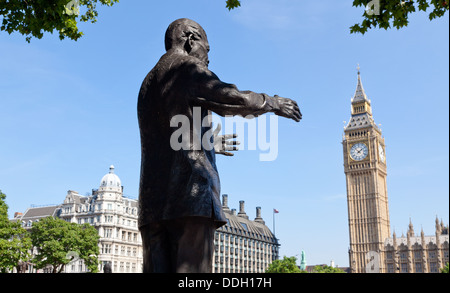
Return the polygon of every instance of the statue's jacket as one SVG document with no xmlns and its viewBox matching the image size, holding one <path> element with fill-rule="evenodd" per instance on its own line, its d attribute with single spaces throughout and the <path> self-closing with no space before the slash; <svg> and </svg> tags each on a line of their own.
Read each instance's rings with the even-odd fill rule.
<svg viewBox="0 0 450 293">
<path fill-rule="evenodd" d="M 206 148 L 202 145 L 194 144 L 195 139 L 211 132 L 211 124 L 198 128 L 194 127 L 194 108 L 200 109 L 201 121 L 212 111 L 222 116 L 231 115 L 259 115 L 271 110 L 264 94 L 259 94 L 249 91 L 239 91 L 235 85 L 222 82 L 206 65 L 198 59 L 174 50 L 169 50 L 143 80 L 138 99 L 138 117 L 141 140 L 141 168 L 139 192 L 139 226 L 141 227 L 149 223 L 186 217 L 195 216 L 212 218 L 218 227 L 226 223 L 220 200 L 220 182 L 216 164 L 214 148 Z M 170 142 L 172 136 L 179 128 L 171 127 L 170 120 L 177 115 L 184 115 L 190 123 L 188 145 L 178 150 L 173 149 Z"/>
</svg>

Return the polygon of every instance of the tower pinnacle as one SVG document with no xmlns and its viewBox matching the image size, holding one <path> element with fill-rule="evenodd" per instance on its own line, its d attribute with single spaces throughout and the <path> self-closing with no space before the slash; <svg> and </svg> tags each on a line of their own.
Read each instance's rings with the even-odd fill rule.
<svg viewBox="0 0 450 293">
<path fill-rule="evenodd" d="M 352 100 L 352 104 L 355 103 L 364 102 L 368 102 L 370 105 L 370 101 L 365 93 L 362 83 L 361 79 L 360 68 L 358 64 L 357 71 L 358 75 L 357 86 L 354 96 Z"/>
</svg>

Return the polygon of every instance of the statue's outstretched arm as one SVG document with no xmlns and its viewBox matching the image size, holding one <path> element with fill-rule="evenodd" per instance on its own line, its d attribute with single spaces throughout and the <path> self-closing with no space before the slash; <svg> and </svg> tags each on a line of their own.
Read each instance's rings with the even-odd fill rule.
<svg viewBox="0 0 450 293">
<path fill-rule="evenodd" d="M 216 113 L 221 116 L 232 115 L 240 115 L 244 117 L 250 115 L 257 116 L 265 113 L 272 112 L 280 116 L 292 119 L 298 122 L 302 119 L 302 115 L 296 102 L 290 99 L 277 96 L 272 97 L 268 95 L 257 93 L 250 91 L 239 91 L 235 85 L 222 82 L 218 77 L 205 66 L 201 64 L 192 64 L 189 68 L 193 83 L 192 86 L 192 105 L 203 107 Z"/>
</svg>

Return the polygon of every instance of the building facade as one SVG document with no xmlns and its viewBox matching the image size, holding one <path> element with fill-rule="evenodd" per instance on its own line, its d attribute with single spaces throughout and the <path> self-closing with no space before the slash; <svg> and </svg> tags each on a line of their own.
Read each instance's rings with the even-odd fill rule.
<svg viewBox="0 0 450 293">
<path fill-rule="evenodd" d="M 101 180 L 99 188 L 92 191 L 92 195 L 88 196 L 81 196 L 77 192 L 69 190 L 61 207 L 61 211 L 59 217 L 69 222 L 81 224 L 88 223 L 94 226 L 98 231 L 100 237 L 99 244 L 100 253 L 99 256 L 100 272 L 108 262 L 114 272 L 125 273 L 136 273 L 142 271 L 142 243 L 137 224 L 138 212 L 137 213 L 138 205 L 137 200 L 123 197 L 123 187 L 119 178 L 114 172 L 114 166 L 110 166 L 110 171 Z M 80 260 L 80 264 L 73 264 L 67 267 L 66 272 L 79 272 L 83 266 Z"/>
<path fill-rule="evenodd" d="M 114 172 L 114 166 L 110 166 L 109 173 L 102 177 L 99 188 L 92 190 L 92 195 L 84 196 L 75 191 L 69 190 L 62 204 L 43 207 L 30 207 L 24 214 L 16 213 L 14 220 L 22 222 L 22 226 L 27 229 L 31 228 L 33 223 L 48 216 L 57 217 L 69 222 L 81 224 L 88 223 L 94 226 L 99 234 L 99 271 L 103 272 L 104 266 L 109 262 L 113 272 L 122 273 L 133 273 L 142 272 L 142 243 L 137 224 L 137 200 L 127 198 L 123 196 L 123 187 L 119 178 Z M 83 273 L 88 271 L 82 260 L 77 259 L 75 255 L 75 260 L 64 267 L 64 273 Z M 50 269 L 37 270 L 29 263 L 28 272 L 50 272 Z"/>
<path fill-rule="evenodd" d="M 384 242 L 390 235 L 389 213 L 386 180 L 387 173 L 386 168 L 385 143 L 381 130 L 375 123 L 372 115 L 371 102 L 366 95 L 361 80 L 360 73 L 358 69 L 357 89 L 351 102 L 351 116 L 350 120 L 344 129 L 343 145 L 344 163 L 344 169 L 346 177 L 349 235 L 350 240 L 349 257 L 350 269 L 352 273 L 363 273 L 371 269 L 367 260 L 371 258 L 373 254 L 377 254 L 384 258 L 383 252 Z M 382 266 L 381 271 L 386 270 Z"/>
<path fill-rule="evenodd" d="M 410 222 L 406 236 L 397 237 L 395 231 L 392 237 L 385 240 L 384 251 L 385 249 L 385 258 L 383 261 L 388 273 L 439 273 L 443 266 L 449 262 L 449 230 L 448 225 L 445 227 L 443 221 L 439 222 L 437 217 L 436 222 L 435 235 L 426 236 L 422 229 L 420 235 L 415 235 L 413 225 L 410 220 Z"/>
<path fill-rule="evenodd" d="M 227 219 L 227 224 L 216 230 L 215 237 L 215 249 L 213 259 L 213 273 L 263 273 L 271 263 L 279 257 L 279 243 L 275 236 L 266 225 L 261 215 L 261 207 L 256 207 L 256 216 L 254 220 L 250 220 L 245 211 L 244 206 L 244 201 L 240 201 L 240 208 L 237 214 L 235 209 L 228 208 L 228 195 L 223 195 L 223 207 L 225 215 Z"/>
</svg>

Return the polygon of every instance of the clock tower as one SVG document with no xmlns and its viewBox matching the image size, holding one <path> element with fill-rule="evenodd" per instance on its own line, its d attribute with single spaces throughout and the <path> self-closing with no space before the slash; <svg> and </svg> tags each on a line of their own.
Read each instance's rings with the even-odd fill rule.
<svg viewBox="0 0 450 293">
<path fill-rule="evenodd" d="M 349 264 L 352 273 L 385 272 L 384 259 L 384 240 L 390 236 L 390 227 L 388 201 L 386 181 L 386 168 L 385 143 L 381 130 L 375 123 L 372 115 L 371 102 L 366 95 L 362 85 L 360 73 L 358 68 L 358 77 L 356 91 L 351 101 L 351 119 L 344 129 L 343 143 L 344 170 L 346 177 L 349 233 L 350 246 L 349 251 Z"/>
</svg>

